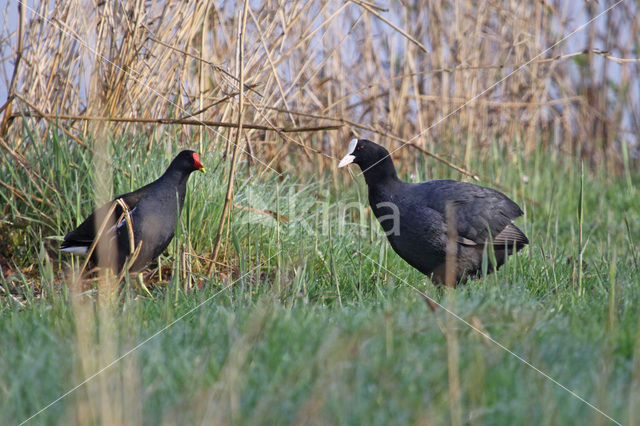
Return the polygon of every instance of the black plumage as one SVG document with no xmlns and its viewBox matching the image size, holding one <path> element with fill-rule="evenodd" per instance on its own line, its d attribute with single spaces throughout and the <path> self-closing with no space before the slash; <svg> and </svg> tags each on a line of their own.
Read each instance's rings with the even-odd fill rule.
<svg viewBox="0 0 640 426">
<path fill-rule="evenodd" d="M 396 253 L 412 266 L 430 277 L 437 283 L 445 283 L 447 250 L 447 218 L 451 218 L 449 236 L 455 236 L 455 248 L 449 248 L 450 258 L 455 258 L 455 282 L 460 282 L 469 276 L 474 276 L 481 272 L 483 253 L 491 245 L 495 254 L 495 264 L 489 263 L 489 271 L 496 269 L 504 263 L 508 255 L 523 248 L 529 242 L 526 235 L 511 222 L 523 214 L 519 206 L 505 195 L 496 190 L 468 183 L 450 180 L 433 180 L 416 184 L 404 182 L 399 179 L 389 152 L 383 147 L 365 139 L 353 140 L 349 146 L 349 153 L 340 161 L 339 168 L 351 163 L 357 163 L 362 170 L 369 192 L 369 202 L 373 212 L 378 219 Z"/>
<path fill-rule="evenodd" d="M 98 208 L 75 229 L 66 235 L 59 250 L 82 255 L 86 255 L 96 236 L 97 229 L 116 200 L 121 199 L 128 206 L 134 237 L 134 248 L 140 243 L 140 251 L 130 268 L 132 272 L 140 271 L 164 251 L 174 236 L 175 228 L 184 203 L 187 180 L 193 171 L 204 169 L 196 152 L 187 150 L 179 153 L 173 160 L 163 175 L 155 181 L 132 192 L 117 196 L 114 200 Z M 95 249 L 91 256 L 93 261 L 117 271 L 122 270 L 131 248 L 128 229 L 124 216 L 124 209 L 117 204 L 109 219 L 108 226 L 102 234 L 100 245 L 108 244 L 106 251 Z M 98 252 L 108 254 L 99 260 Z"/>
</svg>

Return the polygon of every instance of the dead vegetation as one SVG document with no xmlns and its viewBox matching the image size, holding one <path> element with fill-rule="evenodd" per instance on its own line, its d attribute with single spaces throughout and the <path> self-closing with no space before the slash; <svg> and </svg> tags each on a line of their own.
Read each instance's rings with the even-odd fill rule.
<svg viewBox="0 0 640 426">
<path fill-rule="evenodd" d="M 272 2 L 252 3 L 246 18 L 246 42 L 241 56 L 238 41 L 242 22 L 241 5 L 234 2 L 97 2 L 93 8 L 76 1 L 54 2 L 40 1 L 18 8 L 21 2 L 7 2 L 0 45 L 6 91 L 20 96 L 4 107 L 2 132 L 16 151 L 24 151 L 22 127 L 15 122 L 23 113 L 30 123 L 58 122 L 80 139 L 92 128 L 80 117 L 114 119 L 108 126 L 111 132 L 160 132 L 177 124 L 188 139 L 197 136 L 202 150 L 231 147 L 234 138 L 223 129 L 235 126 L 238 116 L 240 79 L 244 79 L 244 137 L 238 139 L 242 147 L 266 163 L 286 162 L 280 169 L 299 169 L 313 163 L 327 165 L 352 135 L 368 135 L 391 144 L 409 141 L 463 165 L 493 142 L 530 152 L 538 146 L 584 156 L 596 164 L 607 160 L 615 170 L 621 166 L 623 143 L 635 150 L 638 131 L 637 62 L 632 57 L 638 47 L 635 38 L 639 21 L 636 5 L 624 1 L 564 42 L 556 43 L 612 5 L 587 2 L 576 8 L 557 1 L 490 2 L 480 7 L 473 2 L 419 1 L 377 5 L 366 2 Z M 240 77 L 238 57 L 244 60 Z M 50 116 L 64 116 L 65 120 L 52 120 Z"/>
</svg>

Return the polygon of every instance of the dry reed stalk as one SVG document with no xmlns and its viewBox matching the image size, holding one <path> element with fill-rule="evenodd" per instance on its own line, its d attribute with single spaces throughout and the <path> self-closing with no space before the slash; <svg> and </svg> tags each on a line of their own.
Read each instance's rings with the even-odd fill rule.
<svg viewBox="0 0 640 426">
<path fill-rule="evenodd" d="M 104 232 L 111 221 L 111 216 L 115 210 L 117 203 L 113 203 L 102 219 L 99 226 L 96 227 L 96 231 L 94 240 L 90 246 L 87 252 L 84 262 L 83 262 L 78 275 L 82 276 L 87 266 L 90 261 L 92 255 L 101 239 Z"/>
<path fill-rule="evenodd" d="M 15 53 L 15 61 L 13 67 L 13 73 L 10 84 L 8 88 L 8 96 L 6 104 L 3 106 L 4 114 L 0 123 L 0 136 L 4 137 L 7 133 L 9 122 L 9 118 L 12 114 L 12 105 L 17 85 L 20 68 L 20 64 L 23 54 L 23 47 L 24 29 L 25 17 L 23 4 L 20 2 L 18 5 L 18 11 L 19 19 L 17 41 L 17 45 Z"/>
<path fill-rule="evenodd" d="M 110 158 L 106 158 L 96 150 L 87 145 L 78 137 L 74 135 L 64 127 L 60 126 L 57 121 L 57 117 L 46 114 L 26 99 L 20 95 L 16 95 L 16 97 L 26 104 L 31 109 L 36 112 L 36 116 L 47 119 L 51 124 L 63 132 L 68 137 L 82 147 L 88 150 L 93 155 L 110 164 L 109 165 L 128 177 L 131 175 L 126 171 L 112 163 Z M 24 112 L 20 115 L 25 117 L 30 116 L 29 112 Z"/>
<path fill-rule="evenodd" d="M 429 53 L 429 51 L 417 40 L 415 38 L 398 27 L 390 21 L 382 16 L 378 11 L 374 10 L 369 3 L 358 0 L 350 0 L 353 2 L 361 6 L 369 12 L 388 25 L 396 31 L 401 34 L 407 39 L 413 43 L 418 47 L 425 53 Z"/>
<path fill-rule="evenodd" d="M 227 189 L 223 206 L 221 217 L 216 234 L 211 259 L 215 261 L 219 252 L 224 224 L 233 201 L 233 190 L 238 153 L 238 148 L 241 142 L 241 136 L 243 128 L 244 96 L 244 53 L 245 44 L 246 24 L 248 12 L 248 0 L 244 0 L 241 24 L 239 27 L 238 58 L 237 68 L 238 67 L 239 92 L 238 102 L 239 100 L 238 111 L 237 128 L 234 146 L 231 161 L 231 166 L 229 171 Z M 212 274 L 215 263 L 211 261 L 206 275 Z"/>
<path fill-rule="evenodd" d="M 272 58 L 272 49 L 269 49 L 266 45 L 264 33 L 261 28 L 259 23 L 253 12 L 249 8 L 249 13 L 256 27 L 259 34 L 262 47 L 264 49 L 267 60 L 271 69 L 271 74 L 277 86 L 280 97 L 279 100 L 284 104 L 286 109 L 289 108 L 286 94 Z M 307 156 L 310 157 L 309 152 L 310 149 L 300 140 L 292 140 L 297 144 L 303 147 Z M 254 103 L 248 98 L 249 102 L 267 122 L 269 121 L 268 117 L 258 108 L 256 108 Z M 288 114 L 290 120 L 294 126 L 298 126 L 293 114 Z M 289 139 L 284 135 L 280 135 L 284 139 Z"/>
<path fill-rule="evenodd" d="M 323 118 L 323 119 L 340 121 L 355 127 L 373 132 L 390 139 L 403 143 L 408 146 L 410 146 L 456 170 L 464 175 L 468 176 L 477 181 L 481 179 L 474 173 L 461 167 L 456 165 L 449 161 L 443 158 L 437 154 L 433 153 L 417 144 L 412 142 L 408 142 L 397 136 L 363 125 L 357 123 L 352 121 L 331 117 L 314 115 L 287 110 L 291 113 L 309 116 L 316 118 Z"/>
<path fill-rule="evenodd" d="M 25 112 L 13 114 L 11 118 L 42 118 L 50 120 L 96 121 L 110 122 L 133 123 L 172 124 L 176 125 L 217 127 L 232 128 L 239 128 L 238 123 L 224 122 L 204 121 L 197 119 L 182 119 L 160 118 L 138 117 L 98 116 L 64 114 L 60 115 L 43 113 L 32 106 L 36 113 Z M 281 133 L 297 133 L 314 132 L 336 130 L 340 129 L 342 125 L 323 125 L 299 127 L 282 127 L 274 125 L 258 125 L 246 123 L 242 126 L 246 129 L 269 131 L 269 130 Z"/>
<path fill-rule="evenodd" d="M 27 194 L 18 188 L 7 183 L 0 179 L 0 184 L 12 192 L 12 194 L 24 201 L 26 204 L 30 200 L 34 200 L 42 204 L 43 199 L 32 194 Z"/>
<path fill-rule="evenodd" d="M 455 207 L 453 204 L 448 204 L 445 209 L 447 234 L 445 270 L 445 281 L 447 298 L 446 319 L 447 362 L 448 368 L 449 390 L 450 422 L 452 426 L 462 426 L 461 391 L 459 365 L 459 346 L 457 336 L 457 320 L 452 313 L 456 311 L 456 294 L 455 289 L 457 282 L 458 265 L 457 264 L 457 242 L 458 236 L 456 224 Z"/>
<path fill-rule="evenodd" d="M 637 424 L 640 419 L 640 341 L 640 319 L 639 317 L 635 333 L 635 343 L 633 347 L 633 355 L 631 361 L 631 366 L 628 402 L 628 424 Z"/>
<path fill-rule="evenodd" d="M 45 193 L 40 185 L 39 186 L 38 180 L 44 183 L 48 188 L 54 192 L 56 191 L 47 180 L 43 178 L 39 172 L 32 168 L 23 156 L 13 150 L 5 140 L 0 136 L 0 146 L 6 150 L 13 158 L 17 160 L 17 164 L 22 167 L 25 172 L 34 186 L 43 196 Z M 46 202 L 51 208 L 55 208 L 53 204 L 46 196 L 43 200 L 39 198 L 40 202 Z"/>
</svg>

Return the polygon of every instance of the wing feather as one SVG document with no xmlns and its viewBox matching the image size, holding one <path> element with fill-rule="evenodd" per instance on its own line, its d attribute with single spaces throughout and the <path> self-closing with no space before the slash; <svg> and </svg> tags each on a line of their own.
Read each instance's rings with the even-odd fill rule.
<svg viewBox="0 0 640 426">
<path fill-rule="evenodd" d="M 121 195 L 117 197 L 112 201 L 104 204 L 91 213 L 77 228 L 67 233 L 61 245 L 62 250 L 69 248 L 85 247 L 89 247 L 95 239 L 96 225 L 96 217 L 103 218 L 108 211 L 115 200 L 119 198 L 123 199 L 131 211 L 143 196 L 140 190 Z M 116 226 L 115 222 L 122 216 L 124 211 L 120 205 L 117 205 L 109 220 Z"/>
<path fill-rule="evenodd" d="M 455 217 L 459 243 L 470 246 L 475 245 L 485 245 L 491 238 L 496 246 L 515 242 L 520 246 L 528 243 L 527 237 L 511 222 L 523 214 L 519 206 L 505 195 L 498 191 L 470 183 L 448 180 L 433 180 L 415 185 L 415 190 L 419 191 L 419 199 L 428 201 L 426 207 L 436 210 L 444 216 L 448 205 L 452 206 L 455 210 Z"/>
</svg>

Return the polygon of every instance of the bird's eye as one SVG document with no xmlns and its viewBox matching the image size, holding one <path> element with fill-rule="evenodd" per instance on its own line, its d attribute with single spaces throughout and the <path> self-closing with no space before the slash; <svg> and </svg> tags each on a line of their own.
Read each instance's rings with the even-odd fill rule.
<svg viewBox="0 0 640 426">
<path fill-rule="evenodd" d="M 358 150 L 360 151 L 364 149 L 364 146 L 361 145 L 357 147 L 357 151 Z"/>
</svg>

